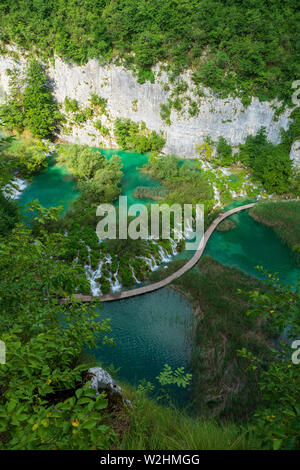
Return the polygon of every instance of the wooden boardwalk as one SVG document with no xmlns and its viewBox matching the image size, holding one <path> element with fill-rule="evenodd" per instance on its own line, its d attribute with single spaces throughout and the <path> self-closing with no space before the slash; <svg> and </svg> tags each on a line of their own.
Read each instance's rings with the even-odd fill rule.
<svg viewBox="0 0 300 470">
<path fill-rule="evenodd" d="M 205 233 L 203 238 L 200 242 L 197 250 L 192 258 L 183 266 L 179 270 L 162 280 L 149 285 L 121 292 L 99 296 L 99 300 L 105 302 L 119 300 L 151 292 L 157 290 L 166 286 L 181 276 L 193 267 L 200 259 L 210 237 L 218 225 L 226 218 L 234 214 L 244 210 L 249 209 L 255 205 L 255 203 L 240 206 L 230 210 L 217 217 L 212 223 Z M 90 295 L 74 294 L 74 297 L 84 302 L 89 302 L 95 300 L 96 298 Z M 61 299 L 61 303 L 67 303 L 69 299 Z"/>
</svg>

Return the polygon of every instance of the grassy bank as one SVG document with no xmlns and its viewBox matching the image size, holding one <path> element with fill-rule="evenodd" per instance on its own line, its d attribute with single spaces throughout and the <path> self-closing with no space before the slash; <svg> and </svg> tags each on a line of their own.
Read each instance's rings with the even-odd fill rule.
<svg viewBox="0 0 300 470">
<path fill-rule="evenodd" d="M 270 356 L 270 341 L 271 337 L 267 325 L 246 315 L 250 307 L 247 295 L 239 294 L 238 290 L 248 292 L 257 288 L 266 289 L 264 283 L 248 276 L 238 269 L 224 266 L 206 255 L 194 268 L 175 281 L 174 287 L 186 295 L 193 303 L 196 316 L 193 358 L 192 362 L 193 382 L 195 406 L 199 415 L 229 419 L 237 421 L 247 420 L 253 412 L 260 399 L 260 393 L 258 383 L 258 376 L 255 371 L 246 371 L 247 363 L 237 355 L 237 349 L 246 348 L 259 357 L 267 364 Z M 174 272 L 181 267 L 184 261 L 176 261 L 170 269 Z M 161 275 L 156 273 L 157 278 Z"/>
<path fill-rule="evenodd" d="M 262 202 L 257 204 L 249 211 L 249 215 L 259 222 L 273 228 L 277 235 L 291 248 L 300 245 L 300 202 L 296 201 L 280 201 L 276 202 Z"/>
<path fill-rule="evenodd" d="M 130 424 L 119 436 L 118 440 L 115 444 L 115 448 L 123 450 L 126 449 L 178 450 L 182 449 L 191 450 L 231 449 L 232 450 L 255 449 L 259 448 L 260 444 L 253 434 L 248 434 L 235 424 L 229 423 L 219 424 L 212 420 L 205 420 L 198 418 L 193 418 L 174 408 L 162 406 L 130 386 L 123 387 L 126 396 L 131 400 L 134 407 L 133 411 L 130 411 Z"/>
</svg>

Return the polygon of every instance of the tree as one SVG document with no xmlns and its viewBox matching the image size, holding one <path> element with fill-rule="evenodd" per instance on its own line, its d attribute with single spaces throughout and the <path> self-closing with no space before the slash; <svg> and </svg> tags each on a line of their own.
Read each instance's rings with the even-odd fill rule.
<svg viewBox="0 0 300 470">
<path fill-rule="evenodd" d="M 239 160 L 245 165 L 249 167 L 253 170 L 253 176 L 264 185 L 268 192 L 282 194 L 289 190 L 292 171 L 292 166 L 289 154 L 289 150 L 284 142 L 277 146 L 267 141 L 265 128 L 261 128 L 256 136 L 248 136 L 246 140 L 245 144 L 240 145 L 240 150 L 238 156 Z"/>
<path fill-rule="evenodd" d="M 19 220 L 19 216 L 17 206 L 15 202 L 11 199 L 7 199 L 0 190 L 0 237 L 8 234 Z"/>
<path fill-rule="evenodd" d="M 140 153 L 143 153 L 149 151 L 154 151 L 159 152 L 163 147 L 165 143 L 165 139 L 154 131 L 150 133 L 146 128 L 145 123 L 138 123 L 133 121 L 129 119 L 124 119 L 116 118 L 114 125 L 114 129 L 118 144 L 121 148 L 126 149 L 133 149 Z"/>
<path fill-rule="evenodd" d="M 92 150 L 90 147 L 81 145 L 71 145 L 58 148 L 58 154 L 59 160 L 67 165 L 70 169 L 75 178 L 79 180 L 79 188 L 82 193 L 82 198 L 91 202 L 111 202 L 115 201 L 121 192 L 120 183 L 123 176 L 121 159 L 118 155 L 113 155 L 110 160 L 107 160 L 104 155 L 99 152 Z"/>
<path fill-rule="evenodd" d="M 51 138 L 58 129 L 59 124 L 62 119 L 62 116 L 52 95 L 51 90 L 47 81 L 47 76 L 41 64 L 36 59 L 29 62 L 25 71 L 25 77 L 21 76 L 20 70 L 14 69 L 9 71 L 10 79 L 9 83 L 10 87 L 10 92 L 6 100 L 5 104 L 0 107 L 0 117 L 4 125 L 8 130 L 21 132 L 26 128 L 31 132 L 34 137 L 41 138 Z"/>
<path fill-rule="evenodd" d="M 0 440 L 0 449 L 98 449 L 107 448 L 114 435 L 110 428 L 103 423 L 101 411 L 107 407 L 107 401 L 103 394 L 96 396 L 86 380 L 86 371 L 90 366 L 79 361 L 84 347 L 95 347 L 98 337 L 103 335 L 103 341 L 108 342 L 105 335 L 109 328 L 108 321 L 99 321 L 99 315 L 92 305 L 88 308 L 75 301 L 67 305 L 57 303 L 59 296 L 71 296 L 76 289 L 84 289 L 87 283 L 83 269 L 75 265 L 71 266 L 61 260 L 66 250 L 66 238 L 58 233 L 49 233 L 41 228 L 38 235 L 33 235 L 31 229 L 19 223 L 6 238 L 0 238 L 0 270 L 2 274 L 0 281 L 0 336 L 6 346 L 6 364 L 2 364 L 0 370 L 0 434 L 5 438 Z M 54 213 L 52 209 L 45 209 L 34 206 L 37 210 L 41 209 L 39 216 L 40 227 Z"/>
<path fill-rule="evenodd" d="M 26 72 L 24 99 L 25 116 L 24 117 L 24 125 L 31 131 L 33 135 L 39 138 L 49 138 L 54 134 L 58 127 L 59 122 L 61 119 L 61 115 L 51 93 L 51 89 L 47 83 L 47 77 L 41 64 L 37 60 L 33 60 L 28 65 Z"/>
<path fill-rule="evenodd" d="M 227 143 L 224 137 L 220 137 L 217 146 L 217 151 L 218 159 L 220 160 L 220 164 L 223 166 L 229 166 L 233 161 L 232 154 L 232 150 L 231 146 Z"/>
<path fill-rule="evenodd" d="M 24 85 L 20 72 L 21 71 L 16 68 L 6 70 L 9 77 L 9 88 L 10 92 L 4 104 L 0 108 L 0 118 L 2 122 L 6 129 L 10 131 L 18 130 L 20 132 L 24 130 L 24 95 L 23 91 Z"/>
<path fill-rule="evenodd" d="M 292 358 L 293 350 L 290 344 L 300 335 L 300 319 L 299 315 L 300 301 L 300 283 L 293 287 L 282 284 L 276 276 L 268 274 L 268 278 L 274 288 L 263 293 L 258 290 L 251 291 L 249 297 L 252 307 L 246 314 L 256 318 L 267 319 L 270 327 L 276 335 L 284 338 L 278 346 L 272 350 L 273 360 L 270 366 L 266 368 L 264 363 L 244 348 L 238 351 L 238 355 L 249 360 L 249 370 L 260 370 L 260 386 L 262 393 L 262 403 L 255 413 L 253 423 L 255 433 L 267 448 L 276 449 L 300 449 L 300 399 L 299 364 L 293 363 Z"/>
</svg>

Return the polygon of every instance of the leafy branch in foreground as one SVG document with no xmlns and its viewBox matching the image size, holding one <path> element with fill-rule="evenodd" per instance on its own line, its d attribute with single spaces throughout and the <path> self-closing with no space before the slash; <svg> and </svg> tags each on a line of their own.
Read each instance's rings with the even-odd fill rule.
<svg viewBox="0 0 300 470">
<path fill-rule="evenodd" d="M 299 364 L 294 363 L 291 359 L 293 351 L 290 343 L 300 335 L 300 282 L 293 288 L 280 282 L 276 275 L 269 274 L 268 278 L 275 288 L 263 294 L 257 290 L 250 292 L 250 299 L 253 306 L 246 314 L 259 318 L 268 318 L 271 326 L 280 336 L 281 342 L 272 350 L 273 362 L 266 370 L 262 363 L 255 355 L 243 348 L 238 351 L 238 355 L 248 360 L 250 369 L 260 371 L 260 387 L 263 393 L 261 405 L 254 415 L 254 420 L 253 424 L 255 431 L 265 447 L 275 449 L 296 449 L 300 447 L 300 399 Z"/>
<path fill-rule="evenodd" d="M 67 306 L 58 303 L 59 295 L 70 295 L 87 282 L 82 270 L 76 266 L 70 266 L 59 259 L 65 249 L 64 237 L 57 233 L 50 234 L 41 229 L 38 236 L 23 224 L 18 224 L 6 238 L 0 238 L 0 310 L 0 337 L 6 346 L 6 364 L 0 365 L 0 449 L 98 449 L 107 448 L 114 435 L 111 429 L 103 423 L 103 411 L 107 406 L 107 401 L 103 394 L 96 397 L 86 381 L 86 374 L 89 364 L 83 364 L 80 359 L 84 348 L 94 348 L 100 336 L 105 343 L 110 343 L 106 335 L 110 328 L 107 320 L 100 320 L 94 305 L 88 307 L 75 301 Z M 39 213 L 40 222 L 43 226 L 43 217 L 49 217 L 49 209 Z"/>
</svg>

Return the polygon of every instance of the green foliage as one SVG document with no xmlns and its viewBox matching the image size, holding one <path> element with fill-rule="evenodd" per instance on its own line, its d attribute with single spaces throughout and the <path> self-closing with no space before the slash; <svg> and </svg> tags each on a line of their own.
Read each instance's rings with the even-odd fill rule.
<svg viewBox="0 0 300 470">
<path fill-rule="evenodd" d="M 103 114 L 105 113 L 107 104 L 107 99 L 101 97 L 95 94 L 91 94 L 90 101 L 92 106 L 96 108 Z"/>
<path fill-rule="evenodd" d="M 183 367 L 178 368 L 173 371 L 171 367 L 167 364 L 165 364 L 163 369 L 160 373 L 157 379 L 162 386 L 171 385 L 176 385 L 180 387 L 186 388 L 190 383 L 192 378 L 192 374 L 186 373 L 185 372 Z"/>
<path fill-rule="evenodd" d="M 0 237 L 8 234 L 19 220 L 19 216 L 18 212 L 17 205 L 13 200 L 6 198 L 0 189 Z"/>
<path fill-rule="evenodd" d="M 82 198 L 92 202 L 112 202 L 117 199 L 120 193 L 120 184 L 123 173 L 121 170 L 122 166 L 120 157 L 115 155 L 108 161 L 105 156 L 87 146 L 74 144 L 70 146 L 61 146 L 58 150 L 58 158 L 61 163 L 65 163 L 70 169 L 75 178 L 79 180 L 79 188 L 82 193 Z"/>
<path fill-rule="evenodd" d="M 159 152 L 163 147 L 165 143 L 165 139 L 154 131 L 151 132 L 146 129 L 144 125 L 133 121 L 129 119 L 119 119 L 118 117 L 115 121 L 114 129 L 117 140 L 118 145 L 123 149 L 133 149 L 140 153 L 143 153 L 149 151 L 154 151 Z"/>
<path fill-rule="evenodd" d="M 10 136 L 4 137 L 0 135 L 0 188 L 2 188 L 11 182 L 13 175 L 17 169 L 17 165 L 15 161 L 7 157 L 7 151 L 9 147 L 11 147 L 12 142 L 14 141 L 14 137 Z"/>
<path fill-rule="evenodd" d="M 103 411 L 107 406 L 107 400 L 103 395 L 95 396 L 95 391 L 90 389 L 85 377 L 89 365 L 79 362 L 84 347 L 95 347 L 100 334 L 106 342 L 106 332 L 110 329 L 106 320 L 99 321 L 99 314 L 92 306 L 88 308 L 75 301 L 67 305 L 58 303 L 59 296 L 71 296 L 76 289 L 81 290 L 86 284 L 84 272 L 78 265 L 70 266 L 61 260 L 66 250 L 66 238 L 58 233 L 49 233 L 42 228 L 36 236 L 30 229 L 19 223 L 5 239 L 0 238 L 0 268 L 2 275 L 0 281 L 0 336 L 6 346 L 6 364 L 2 364 L 0 370 L 0 385 L 1 389 L 0 408 L 0 448 L 8 449 L 106 449 L 113 436 L 112 431 L 103 422 Z M 53 208 L 45 210 L 35 204 L 41 228 L 49 217 L 54 217 Z"/>
<path fill-rule="evenodd" d="M 90 100 L 91 106 L 84 108 L 80 107 L 76 99 L 71 99 L 66 96 L 64 104 L 65 106 L 65 110 L 68 115 L 69 122 L 71 125 L 75 124 L 80 126 L 81 125 L 92 119 L 100 114 L 104 114 L 105 112 L 107 101 L 106 99 L 102 98 L 95 94 L 91 94 Z M 101 131 L 103 135 L 107 135 L 109 131 L 107 128 L 101 126 L 101 121 L 99 120 L 94 123 L 94 127 Z"/>
<path fill-rule="evenodd" d="M 206 160 L 210 161 L 212 157 L 212 142 L 210 142 L 209 138 L 205 138 L 204 143 L 196 145 L 196 148 L 200 156 Z"/>
<path fill-rule="evenodd" d="M 291 248 L 300 244 L 300 202 L 296 201 L 279 201 L 273 202 L 261 202 L 255 205 L 249 212 L 250 216 L 259 222 L 273 228 L 277 235 Z"/>
<path fill-rule="evenodd" d="M 30 130 L 35 137 L 42 138 L 51 137 L 56 130 L 58 122 L 61 118 L 58 108 L 52 96 L 51 91 L 47 83 L 47 77 L 41 65 L 35 60 L 29 63 L 26 73 L 24 97 L 24 108 L 25 112 L 24 121 L 24 126 Z"/>
<path fill-rule="evenodd" d="M 223 137 L 220 137 L 218 141 L 217 148 L 217 159 L 221 166 L 230 166 L 233 162 L 232 148 L 231 147 L 226 141 Z"/>
<path fill-rule="evenodd" d="M 190 115 L 191 116 L 193 117 L 198 115 L 199 108 L 198 107 L 197 103 L 194 101 L 192 101 L 189 106 L 188 111 Z"/>
<path fill-rule="evenodd" d="M 163 180 L 169 179 L 178 175 L 179 171 L 179 161 L 175 155 L 168 155 L 164 157 L 150 157 L 149 163 L 146 167 L 146 170 L 158 179 Z"/>
<path fill-rule="evenodd" d="M 21 78 L 20 71 L 16 68 L 13 69 L 8 69 L 7 73 L 9 77 L 9 87 L 10 95 L 0 107 L 0 118 L 4 127 L 10 131 L 15 130 L 24 131 L 24 102 L 23 83 L 23 79 Z"/>
<path fill-rule="evenodd" d="M 171 406 L 172 404 L 172 397 L 171 395 L 172 391 L 171 386 L 186 388 L 190 383 L 192 379 L 192 374 L 185 372 L 184 367 L 179 367 L 174 370 L 167 364 L 165 364 L 161 372 L 156 378 L 160 385 L 160 395 L 156 399 L 158 401 L 163 400 Z M 146 394 L 155 390 L 155 386 L 150 382 L 146 382 L 144 379 L 139 385 L 137 389 L 137 393 Z"/>
<path fill-rule="evenodd" d="M 160 104 L 161 113 L 160 111 L 161 118 L 167 123 L 165 124 L 171 125 L 170 115 L 171 113 L 171 109 L 170 102 L 167 104 L 164 103 Z"/>
<path fill-rule="evenodd" d="M 98 130 L 100 131 L 101 135 L 105 136 L 109 135 L 109 129 L 107 127 L 103 126 L 100 120 L 98 120 L 94 123 L 94 127 Z"/>
<path fill-rule="evenodd" d="M 84 123 L 89 120 L 93 118 L 94 113 L 93 109 L 89 108 L 85 108 L 87 109 L 83 109 L 77 112 L 73 115 L 74 122 L 79 125 Z"/>
<path fill-rule="evenodd" d="M 25 177 L 30 177 L 36 173 L 41 171 L 48 166 L 48 160 L 46 155 L 47 149 L 45 145 L 42 142 L 31 139 L 23 139 L 10 148 L 8 147 L 4 153 L 4 158 L 14 164 L 16 170 L 21 173 Z"/>
<path fill-rule="evenodd" d="M 39 224 L 44 226 L 47 222 L 52 221 L 57 221 L 60 213 L 63 209 L 63 206 L 54 207 L 46 208 L 39 204 L 39 203 L 38 199 L 31 201 L 30 203 L 25 206 L 26 207 L 25 211 L 35 212 L 34 222 L 36 222 Z"/>
<path fill-rule="evenodd" d="M 139 82 L 155 80 L 151 67 L 159 62 L 165 61 L 174 76 L 188 66 L 194 70 L 194 79 L 196 83 L 202 82 L 223 95 L 239 92 L 246 105 L 251 94 L 263 99 L 281 98 L 289 102 L 291 94 L 291 82 L 299 76 L 299 50 L 297 40 L 299 33 L 299 15 L 296 3 L 292 0 L 281 1 L 273 0 L 271 6 L 267 0 L 254 0 L 250 3 L 238 1 L 206 0 L 182 1 L 164 0 L 140 1 L 137 9 L 135 0 L 96 1 L 84 0 L 79 4 L 76 0 L 69 0 L 63 4 L 60 0 L 53 0 L 50 4 L 45 0 L 24 2 L 16 0 L 13 5 L 7 0 L 3 0 L 0 9 L 1 39 L 5 42 L 12 42 L 28 50 L 39 49 L 46 58 L 56 53 L 66 59 L 82 64 L 94 57 L 109 60 L 116 56 L 124 59 L 125 64 L 137 70 Z"/>
<path fill-rule="evenodd" d="M 17 130 L 21 132 L 26 128 L 37 138 L 50 138 L 57 130 L 59 122 L 63 119 L 52 96 L 51 91 L 47 82 L 47 76 L 41 64 L 36 60 L 31 60 L 28 64 L 25 74 L 25 78 L 20 78 L 20 73 L 15 70 L 10 72 L 10 94 L 7 98 L 5 104 L 0 107 L 0 116 L 5 126 L 9 130 Z"/>
<path fill-rule="evenodd" d="M 254 178 L 255 178 L 263 184 L 268 192 L 273 193 L 282 194 L 288 192 L 290 187 L 290 180 L 292 172 L 292 165 L 285 142 L 276 146 L 273 144 L 267 141 L 265 129 L 263 127 L 256 136 L 248 136 L 246 140 L 245 144 L 240 145 L 240 150 L 237 158 L 245 165 L 252 169 Z"/>
<path fill-rule="evenodd" d="M 272 350 L 273 360 L 270 366 L 266 369 L 257 356 L 244 348 L 239 351 L 239 355 L 248 360 L 250 369 L 260 372 L 259 382 L 262 393 L 262 404 L 254 414 L 254 429 L 263 444 L 267 448 L 276 450 L 281 449 L 300 449 L 300 399 L 299 365 L 292 362 L 293 349 L 291 347 L 291 342 L 300 335 L 300 319 L 299 315 L 300 297 L 300 282 L 293 290 L 290 286 L 282 284 L 276 276 L 268 274 L 267 278 L 276 288 L 263 294 L 259 289 L 249 292 L 251 307 L 247 313 L 249 317 L 269 319 L 271 327 L 277 334 L 284 335 L 282 341 L 277 348 Z"/>
<path fill-rule="evenodd" d="M 204 203 L 206 212 L 210 210 L 213 202 L 213 190 L 205 174 L 200 172 L 197 168 L 196 162 L 192 161 L 186 161 L 182 163 L 175 155 L 168 155 L 163 157 L 151 156 L 148 164 L 144 166 L 142 171 L 147 174 L 162 181 L 164 188 L 167 192 L 166 200 L 170 203 L 191 204 Z"/>
<path fill-rule="evenodd" d="M 60 146 L 57 152 L 58 158 L 61 163 L 66 163 L 71 170 L 74 177 L 83 180 L 90 179 L 94 176 L 96 171 L 104 166 L 105 162 L 105 157 L 100 153 L 93 150 L 88 146 L 74 144 L 69 146 Z"/>
<path fill-rule="evenodd" d="M 72 112 L 76 112 L 79 108 L 78 103 L 76 99 L 71 99 L 67 97 L 66 97 L 64 102 L 65 108 L 66 113 Z"/>
<path fill-rule="evenodd" d="M 80 185 L 80 188 L 83 192 L 83 196 L 89 198 L 98 202 L 100 201 L 111 202 L 115 201 L 121 193 L 120 183 L 123 176 L 121 158 L 117 155 L 113 155 L 107 163 L 106 161 L 104 167 L 99 169 L 95 172 L 94 177 L 87 182 Z"/>
</svg>

